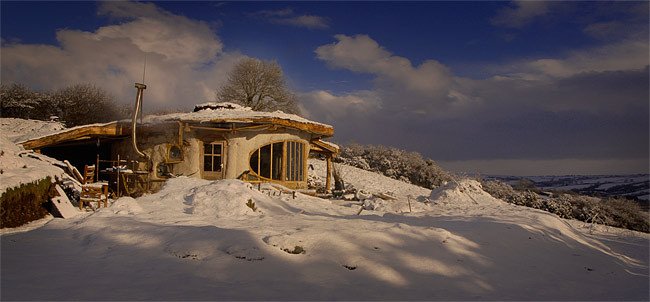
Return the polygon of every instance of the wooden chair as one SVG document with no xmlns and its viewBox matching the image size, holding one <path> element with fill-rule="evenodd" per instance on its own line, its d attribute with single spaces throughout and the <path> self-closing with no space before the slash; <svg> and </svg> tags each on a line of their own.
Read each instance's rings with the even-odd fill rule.
<svg viewBox="0 0 650 302">
<path fill-rule="evenodd" d="M 96 169 L 95 165 L 90 165 L 92 166 L 85 165 L 84 167 L 83 184 L 90 183 L 94 183 L 95 181 L 95 175 Z"/>
<path fill-rule="evenodd" d="M 91 202 L 97 202 L 97 208 L 101 207 L 102 200 L 104 203 L 104 207 L 108 207 L 108 183 L 104 182 L 94 182 L 96 167 L 86 165 L 84 168 L 84 174 L 82 188 L 79 201 L 79 206 L 80 210 L 83 210 L 83 205 L 87 203 L 90 207 Z"/>
</svg>

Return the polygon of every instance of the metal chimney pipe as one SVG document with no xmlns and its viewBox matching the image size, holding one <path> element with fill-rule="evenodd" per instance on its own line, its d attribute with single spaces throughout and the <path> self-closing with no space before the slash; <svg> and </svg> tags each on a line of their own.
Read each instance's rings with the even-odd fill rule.
<svg viewBox="0 0 650 302">
<path fill-rule="evenodd" d="M 136 130 L 136 126 L 138 114 L 141 110 L 143 94 L 143 90 L 146 89 L 146 85 L 138 83 L 135 83 L 135 88 L 137 88 L 137 93 L 135 103 L 132 120 L 132 144 L 134 149 L 137 154 L 143 157 L 148 158 L 148 156 L 139 150 L 137 146 Z"/>
</svg>

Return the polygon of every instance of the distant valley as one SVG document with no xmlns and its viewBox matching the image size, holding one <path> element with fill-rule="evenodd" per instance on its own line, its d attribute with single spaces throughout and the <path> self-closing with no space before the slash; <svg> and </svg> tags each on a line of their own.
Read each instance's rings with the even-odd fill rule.
<svg viewBox="0 0 650 302">
<path fill-rule="evenodd" d="M 647 204 L 650 198 L 650 174 L 635 174 L 633 175 L 575 175 L 553 176 L 487 176 L 486 179 L 494 179 L 502 181 L 514 186 L 516 185 L 534 184 L 534 186 L 542 190 L 553 190 L 572 191 L 578 193 L 587 195 L 613 197 L 620 196 L 629 198 Z"/>
</svg>

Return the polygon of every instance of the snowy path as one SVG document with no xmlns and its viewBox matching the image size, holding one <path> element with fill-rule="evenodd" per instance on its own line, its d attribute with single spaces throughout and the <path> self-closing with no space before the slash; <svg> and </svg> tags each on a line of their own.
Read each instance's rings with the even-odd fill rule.
<svg viewBox="0 0 650 302">
<path fill-rule="evenodd" d="M 161 192 L 136 199 L 122 198 L 109 207 L 68 220 L 54 219 L 41 228 L 24 233 L 1 236 L 1 300 L 219 300 L 488 300 L 493 299 L 540 300 L 648 300 L 648 235 L 612 229 L 589 236 L 576 228 L 582 225 L 560 219 L 548 213 L 492 200 L 477 191 L 471 193 L 477 204 L 451 187 L 437 192 L 436 205 L 417 204 L 417 213 L 365 211 L 357 217 L 358 206 L 347 207 L 335 202 L 302 195 L 293 200 L 289 195 L 269 196 L 237 181 L 210 182 L 196 179 L 179 178 L 172 180 Z M 370 190 L 386 188 L 400 194 L 428 194 L 428 190 L 378 177 Z M 350 170 L 354 177 L 371 177 L 363 172 Z M 254 212 L 244 204 L 252 200 L 258 209 Z M 300 246 L 306 253 L 290 254 L 296 246 Z"/>
</svg>

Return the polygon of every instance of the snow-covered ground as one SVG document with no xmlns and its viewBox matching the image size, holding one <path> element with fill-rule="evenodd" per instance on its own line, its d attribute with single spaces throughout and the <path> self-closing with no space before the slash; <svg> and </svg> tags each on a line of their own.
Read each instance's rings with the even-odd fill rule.
<svg viewBox="0 0 650 302">
<path fill-rule="evenodd" d="M 382 202 L 370 196 L 366 204 L 322 199 L 300 194 L 295 199 L 268 186 L 259 191 L 248 184 L 234 180 L 213 182 L 182 177 L 170 180 L 160 192 L 135 199 L 122 197 L 106 208 L 69 219 L 51 219 L 42 227 L 21 233 L 1 235 L 1 300 L 340 300 L 503 300 L 648 300 L 648 235 L 612 228 L 591 228 L 582 223 L 560 219 L 546 212 L 508 204 L 487 195 L 475 181 L 451 183 L 431 191 L 351 167 L 340 167 L 347 182 L 371 194 L 392 192 L 397 199 Z M 311 162 L 317 173 L 324 173 L 322 162 Z M 408 213 L 408 195 L 412 196 L 412 213 Z"/>
</svg>

